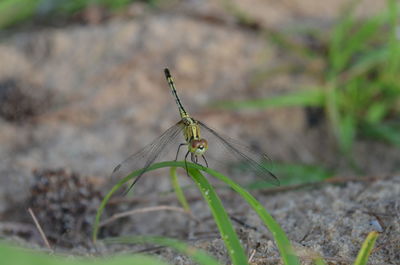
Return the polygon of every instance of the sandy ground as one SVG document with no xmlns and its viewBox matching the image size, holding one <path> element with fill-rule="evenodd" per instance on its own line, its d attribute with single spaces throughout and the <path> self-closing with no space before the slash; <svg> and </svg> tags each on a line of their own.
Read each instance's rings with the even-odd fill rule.
<svg viewBox="0 0 400 265">
<path fill-rule="evenodd" d="M 72 25 L 59 29 L 43 28 L 9 34 L 0 41 L 0 100 L 2 106 L 0 112 L 0 232 L 6 237 L 42 245 L 25 208 L 33 206 L 58 250 L 84 253 L 93 249 L 87 237 L 95 210 L 113 167 L 126 157 L 154 139 L 178 120 L 178 115 L 163 75 L 163 67 L 171 68 L 184 104 L 193 116 L 232 137 L 264 150 L 276 161 L 322 165 L 336 172 L 338 177 L 355 175 L 337 151 L 324 122 L 310 127 L 306 111 L 301 108 L 276 109 L 249 111 L 222 111 L 211 108 L 209 104 L 216 101 L 266 97 L 304 88 L 319 82 L 303 73 L 281 72 L 265 80 L 254 82 L 259 71 L 290 63 L 291 58 L 254 29 L 239 25 L 227 6 L 209 1 L 176 2 L 172 7 L 148 10 L 142 5 L 134 4 L 125 14 L 98 24 Z M 315 252 L 332 259 L 333 264 L 350 264 L 371 227 L 370 222 L 380 220 L 384 230 L 371 257 L 371 264 L 399 264 L 399 210 L 400 178 L 399 173 L 400 151 L 383 144 L 362 140 L 355 145 L 354 156 L 366 176 L 362 181 L 350 181 L 269 192 L 255 192 L 257 197 L 280 223 L 306 261 Z M 163 211 L 138 215 L 104 229 L 103 236 L 127 233 L 161 235 L 187 239 L 227 262 L 226 253 L 206 206 L 194 189 L 188 189 L 188 194 L 198 224 L 180 213 Z M 236 3 L 260 25 L 277 30 L 292 30 L 304 27 L 329 28 L 340 13 L 343 1 L 331 1 L 322 6 L 318 1 L 284 1 L 280 2 L 249 0 Z M 279 256 L 268 232 L 247 205 L 228 190 L 220 190 L 229 213 L 248 225 L 235 224 L 249 252 L 256 248 L 255 264 L 276 264 Z M 115 211 L 161 205 L 178 205 L 170 189 L 168 172 L 160 171 L 142 179 L 136 195 L 126 202 L 115 202 Z M 366 1 L 357 11 L 360 16 L 367 16 L 380 8 L 378 1 Z M 176 264 L 190 264 L 186 258 L 166 250 L 158 250 L 162 255 Z M 182 173 L 182 183 L 192 185 Z M 113 252 L 113 248 L 103 248 L 101 252 Z"/>
</svg>

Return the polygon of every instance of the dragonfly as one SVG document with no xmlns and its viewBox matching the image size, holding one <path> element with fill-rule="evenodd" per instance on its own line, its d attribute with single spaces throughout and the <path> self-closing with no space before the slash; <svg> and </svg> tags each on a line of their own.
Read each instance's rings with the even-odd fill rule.
<svg viewBox="0 0 400 265">
<path fill-rule="evenodd" d="M 174 145 L 178 145 L 175 157 L 175 161 L 177 161 L 181 148 L 186 146 L 187 148 L 184 158 L 186 170 L 187 172 L 187 162 L 189 155 L 191 161 L 196 164 L 200 164 L 200 160 L 204 161 L 204 166 L 209 167 L 206 157 L 211 148 L 216 152 L 224 150 L 225 154 L 221 154 L 217 157 L 223 157 L 221 162 L 221 159 L 215 158 L 220 162 L 225 163 L 226 154 L 231 158 L 242 161 L 250 171 L 262 179 L 279 187 L 279 180 L 275 174 L 271 172 L 267 165 L 271 165 L 271 161 L 267 155 L 259 151 L 253 150 L 245 145 L 227 136 L 218 133 L 204 123 L 191 117 L 184 107 L 177 93 L 174 81 L 168 68 L 164 68 L 164 73 L 170 89 L 175 100 L 181 119 L 152 142 L 127 158 L 122 162 L 116 166 L 112 172 L 111 178 L 126 176 L 135 170 L 141 170 L 133 182 L 124 193 L 127 194 L 144 174 L 150 166 L 160 158 L 164 157 Z M 183 137 L 182 141 L 177 143 L 179 136 Z M 207 137 L 202 137 L 203 133 L 207 134 Z"/>
</svg>

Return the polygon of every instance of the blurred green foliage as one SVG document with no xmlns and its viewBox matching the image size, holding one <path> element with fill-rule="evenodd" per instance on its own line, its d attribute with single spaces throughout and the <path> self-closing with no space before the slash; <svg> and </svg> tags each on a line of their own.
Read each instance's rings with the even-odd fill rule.
<svg viewBox="0 0 400 265">
<path fill-rule="evenodd" d="M 357 133 L 376 137 L 400 146 L 400 130 L 391 124 L 399 118 L 400 110 L 400 85 L 399 81 L 400 71 L 400 40 L 397 31 L 399 26 L 398 21 L 398 10 L 396 1 L 390 0 L 386 11 L 360 23 L 354 17 L 354 7 L 350 9 L 334 29 L 328 45 L 329 49 L 327 60 L 326 84 L 324 88 L 326 97 L 324 103 L 326 112 L 332 125 L 342 151 L 349 151 Z"/>
<path fill-rule="evenodd" d="M 26 249 L 7 244 L 4 242 L 0 242 L 0 264 L 25 265 L 129 265 L 133 264 L 150 265 L 167 265 L 169 264 L 157 258 L 138 254 L 124 255 L 120 255 L 113 257 L 106 257 L 100 258 L 90 257 L 79 257 L 70 255 L 68 256 L 62 256 L 61 253 L 50 255 L 43 252 L 35 251 L 32 249 Z M 87 256 L 91 256 L 89 252 Z"/>
<path fill-rule="evenodd" d="M 56 19 L 67 18 L 82 10 L 91 6 L 99 6 L 111 11 L 118 10 L 138 0 L 2 0 L 0 3 L 0 29 L 8 28 L 30 20 L 39 18 L 43 20 L 54 18 Z M 157 0 L 145 0 L 141 1 L 150 4 L 155 4 Z"/>
<path fill-rule="evenodd" d="M 400 31 L 398 3 L 394 0 L 388 0 L 386 10 L 365 20 L 355 19 L 355 9 L 359 1 L 352 1 L 330 33 L 322 32 L 313 36 L 319 44 L 319 49 L 307 42 L 300 44 L 281 33 L 267 29 L 262 29 L 267 37 L 280 47 L 284 47 L 286 54 L 292 54 L 302 62 L 301 68 L 305 70 L 316 63 L 322 67 L 316 67 L 305 74 L 312 74 L 320 83 L 308 89 L 270 98 L 236 102 L 221 102 L 216 105 L 232 109 L 299 106 L 308 107 L 318 107 L 323 109 L 341 151 L 351 157 L 351 150 L 357 136 L 363 136 L 372 137 L 400 147 Z M 276 69 L 260 71 L 257 77 L 258 83 L 270 77 L 269 71 L 276 72 Z M 238 19 L 242 21 L 243 13 Z M 250 20 L 250 25 L 255 22 Z"/>
</svg>

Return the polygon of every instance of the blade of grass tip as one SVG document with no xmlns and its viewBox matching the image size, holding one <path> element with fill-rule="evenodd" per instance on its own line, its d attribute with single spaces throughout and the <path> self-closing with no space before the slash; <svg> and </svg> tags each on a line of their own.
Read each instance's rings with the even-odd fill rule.
<svg viewBox="0 0 400 265">
<path fill-rule="evenodd" d="M 224 208 L 218 196 L 213 188 L 207 180 L 199 171 L 199 170 L 192 167 L 191 166 L 188 170 L 189 175 L 193 178 L 204 198 L 209 206 L 215 221 L 217 225 L 230 257 L 233 265 L 243 265 L 248 264 L 247 258 L 238 238 L 236 233 Z"/>
<path fill-rule="evenodd" d="M 179 183 L 178 178 L 176 172 L 176 167 L 171 167 L 170 170 L 171 182 L 176 195 L 178 200 L 182 206 L 187 212 L 191 212 L 191 210 L 187 200 L 181 187 Z"/>
<path fill-rule="evenodd" d="M 183 242 L 176 239 L 167 238 L 163 237 L 151 236 L 123 236 L 121 237 L 111 238 L 107 238 L 103 240 L 106 243 L 119 243 L 132 244 L 136 243 L 149 244 L 153 244 L 168 247 L 173 249 L 189 257 L 196 262 L 203 265 L 220 265 L 216 259 L 204 251 L 200 249 L 195 248 Z"/>
<path fill-rule="evenodd" d="M 360 250 L 358 254 L 355 262 L 354 265 L 366 265 L 369 257 L 373 248 L 377 238 L 379 235 L 380 234 L 376 231 L 373 231 L 369 233 Z"/>
</svg>

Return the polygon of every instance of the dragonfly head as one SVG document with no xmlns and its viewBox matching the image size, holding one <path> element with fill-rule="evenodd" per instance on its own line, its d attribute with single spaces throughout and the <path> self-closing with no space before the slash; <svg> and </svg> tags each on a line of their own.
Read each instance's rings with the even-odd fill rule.
<svg viewBox="0 0 400 265">
<path fill-rule="evenodd" d="M 189 151 L 194 154 L 197 155 L 203 155 L 206 151 L 208 148 L 208 144 L 207 140 L 203 139 L 199 139 L 201 140 L 192 140 L 189 145 Z"/>
</svg>

